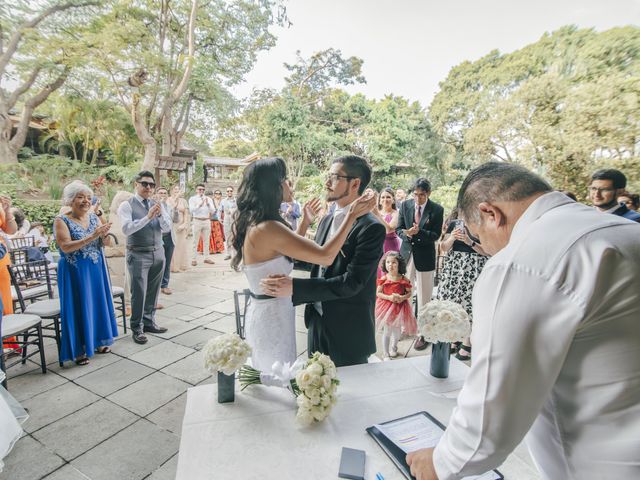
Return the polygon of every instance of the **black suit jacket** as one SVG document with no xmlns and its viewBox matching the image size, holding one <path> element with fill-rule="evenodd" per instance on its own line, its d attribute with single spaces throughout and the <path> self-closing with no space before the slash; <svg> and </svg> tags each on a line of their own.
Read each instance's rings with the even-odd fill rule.
<svg viewBox="0 0 640 480">
<path fill-rule="evenodd" d="M 379 260 L 383 252 L 383 245 L 386 232 L 385 227 L 370 213 L 359 218 L 354 224 L 342 248 L 331 265 L 324 269 L 317 265 L 313 265 L 310 279 L 293 278 L 293 305 L 307 303 L 305 310 L 305 323 L 308 329 L 308 352 L 311 356 L 316 350 L 330 356 L 337 366 L 351 365 L 359 363 L 376 351 L 374 313 L 376 298 L 376 273 Z M 314 240 L 319 244 L 324 245 L 332 220 L 332 215 L 326 215 L 320 223 Z M 321 302 L 322 317 L 312 303 Z"/>
<path fill-rule="evenodd" d="M 409 238 L 404 234 L 402 230 L 411 228 L 415 220 L 415 200 L 411 199 L 403 202 L 400 208 L 397 230 L 397 233 L 402 240 L 401 249 L 401 254 L 407 262 L 412 254 L 414 262 L 417 271 L 433 271 L 436 267 L 436 257 L 435 242 L 440 238 L 443 222 L 443 207 L 436 203 L 430 200 L 427 201 L 419 223 L 419 230 L 417 234 Z"/>
</svg>

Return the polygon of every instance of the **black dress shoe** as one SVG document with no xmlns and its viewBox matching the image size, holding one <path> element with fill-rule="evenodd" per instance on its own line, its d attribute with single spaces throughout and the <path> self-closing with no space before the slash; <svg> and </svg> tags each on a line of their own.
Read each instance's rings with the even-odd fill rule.
<svg viewBox="0 0 640 480">
<path fill-rule="evenodd" d="M 167 332 L 168 329 L 164 327 L 160 327 L 156 325 L 153 325 L 149 326 L 145 326 L 143 327 L 143 331 L 149 333 L 153 333 L 158 334 Z"/>
<path fill-rule="evenodd" d="M 423 337 L 419 337 L 416 342 L 414 346 L 414 350 L 421 351 L 426 349 L 429 343 Z"/>
<path fill-rule="evenodd" d="M 135 343 L 142 344 L 146 344 L 148 340 L 146 336 L 143 332 L 139 331 L 135 331 L 132 333 L 132 337 Z"/>
</svg>

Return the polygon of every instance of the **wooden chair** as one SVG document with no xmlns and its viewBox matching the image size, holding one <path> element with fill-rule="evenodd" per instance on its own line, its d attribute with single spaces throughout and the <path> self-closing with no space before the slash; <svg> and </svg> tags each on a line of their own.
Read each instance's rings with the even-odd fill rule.
<svg viewBox="0 0 640 480">
<path fill-rule="evenodd" d="M 25 236 L 23 237 L 12 238 L 8 239 L 8 244 L 9 250 L 20 249 L 28 247 L 35 247 L 35 236 Z"/>
<path fill-rule="evenodd" d="M 236 317 L 236 333 L 243 339 L 245 339 L 245 321 L 246 309 L 249 301 L 250 295 L 250 289 L 245 289 L 243 290 L 235 290 L 234 293 L 235 319 Z"/>
<path fill-rule="evenodd" d="M 60 322 L 61 310 L 59 298 L 54 298 L 53 285 L 47 260 L 36 261 L 18 265 L 12 265 L 8 267 L 10 273 L 12 284 L 16 292 L 20 311 L 25 314 L 35 315 L 48 322 L 41 327 L 53 333 L 44 337 L 55 339 L 59 356 L 61 347 L 60 334 Z M 37 296 L 28 294 L 37 290 L 45 293 Z M 58 360 L 61 367 L 63 362 Z"/>
<path fill-rule="evenodd" d="M 6 316 L 0 315 L 0 338 L 2 342 L 2 347 L 0 350 L 0 369 L 6 373 L 7 369 L 20 363 L 24 364 L 28 358 L 39 353 L 42 372 L 44 375 L 47 370 L 43 343 L 42 322 L 41 318 L 36 315 L 26 314 L 11 314 Z M 12 352 L 18 352 L 22 350 L 21 358 L 8 365 L 6 359 Z M 6 347 L 5 339 L 11 337 L 16 337 L 11 341 L 18 346 L 10 348 Z M 27 355 L 27 347 L 30 345 L 38 345 L 38 350 Z M 7 388 L 6 377 L 2 385 Z M 35 335 L 36 339 L 32 339 Z"/>
</svg>

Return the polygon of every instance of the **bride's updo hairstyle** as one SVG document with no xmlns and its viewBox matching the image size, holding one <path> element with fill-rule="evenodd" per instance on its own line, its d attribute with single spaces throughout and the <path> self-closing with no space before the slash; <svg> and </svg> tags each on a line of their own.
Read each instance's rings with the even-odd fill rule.
<svg viewBox="0 0 640 480">
<path fill-rule="evenodd" d="M 232 268 L 237 271 L 242 260 L 244 243 L 247 232 L 250 227 L 269 220 L 277 221 L 289 226 L 280 214 L 280 206 L 283 200 L 282 182 L 287 178 L 286 165 L 282 158 L 274 157 L 257 160 L 245 168 L 242 180 L 238 190 L 237 200 L 237 209 L 232 227 L 232 245 L 235 251 L 235 255 L 231 262 Z"/>
</svg>

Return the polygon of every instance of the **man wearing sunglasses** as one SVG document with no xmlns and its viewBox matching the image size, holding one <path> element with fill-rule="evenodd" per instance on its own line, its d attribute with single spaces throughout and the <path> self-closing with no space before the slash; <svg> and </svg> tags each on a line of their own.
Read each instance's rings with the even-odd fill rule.
<svg viewBox="0 0 640 480">
<path fill-rule="evenodd" d="M 162 236 L 163 232 L 171 232 L 172 220 L 167 211 L 162 209 L 160 204 L 152 199 L 156 185 L 153 174 L 148 171 L 142 171 L 135 177 L 135 195 L 129 200 L 122 203 L 118 210 L 123 232 L 126 237 L 126 260 L 131 286 L 131 310 L 130 325 L 134 342 L 141 344 L 148 342 L 145 333 L 163 333 L 168 330 L 155 324 L 156 306 L 164 270 L 165 258 Z"/>
</svg>

